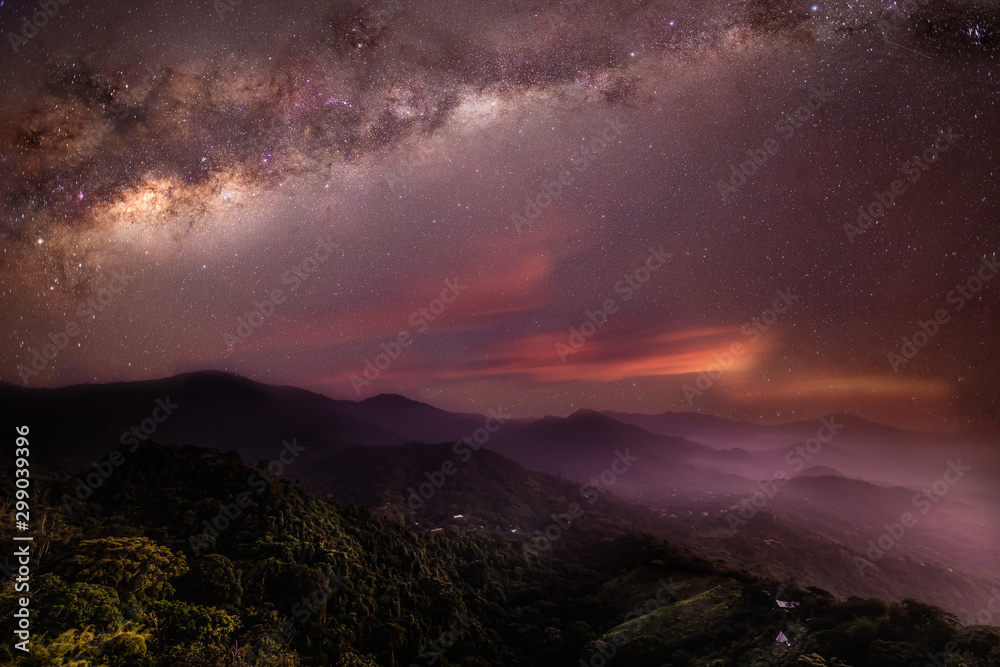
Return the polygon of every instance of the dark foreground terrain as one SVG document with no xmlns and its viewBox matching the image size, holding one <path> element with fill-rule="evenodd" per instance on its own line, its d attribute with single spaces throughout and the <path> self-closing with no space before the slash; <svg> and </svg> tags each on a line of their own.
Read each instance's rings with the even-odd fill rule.
<svg viewBox="0 0 1000 667">
<path fill-rule="evenodd" d="M 981 666 L 1000 664 L 1000 629 L 986 626 L 962 627 L 952 615 L 912 599 L 890 604 L 878 599 L 838 599 L 815 587 L 805 589 L 730 569 L 661 540 L 636 523 L 613 496 L 605 495 L 571 522 L 551 507 L 578 502 L 569 486 L 545 492 L 513 487 L 506 502 L 521 501 L 520 522 L 543 526 L 551 537 L 538 552 L 525 548 L 527 535 L 496 525 L 477 529 L 420 527 L 395 515 L 318 499 L 296 485 L 244 466 L 238 456 L 195 447 L 163 446 L 149 442 L 136 447 L 90 494 L 77 492 L 79 471 L 56 473 L 39 463 L 33 470 L 36 495 L 33 511 L 37 563 L 31 578 L 33 636 L 30 657 L 15 651 L 8 640 L 0 651 L 0 662 L 21 665 L 336 665 L 650 665 L 783 665 L 920 666 L 927 664 Z M 8 579 L 0 596 L 4 636 L 12 637 L 15 594 Z M 4 474 L 3 498 L 12 498 L 12 475 Z"/>
</svg>

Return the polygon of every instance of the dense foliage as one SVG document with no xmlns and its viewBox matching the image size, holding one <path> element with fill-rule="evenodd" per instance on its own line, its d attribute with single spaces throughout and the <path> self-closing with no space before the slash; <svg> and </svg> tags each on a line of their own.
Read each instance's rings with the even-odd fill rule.
<svg viewBox="0 0 1000 667">
<path fill-rule="evenodd" d="M 804 590 L 727 569 L 644 533 L 570 528 L 548 553 L 528 564 L 515 534 L 413 531 L 394 516 L 378 516 L 361 507 L 323 501 L 284 481 L 276 481 L 243 466 L 236 454 L 146 444 L 134 453 L 83 502 L 66 504 L 77 485 L 76 478 L 36 479 L 34 509 L 37 543 L 32 584 L 32 650 L 29 657 L 14 651 L 9 641 L 0 650 L 0 662 L 29 666 L 70 665 L 335 665 L 576 665 L 580 664 L 663 665 L 923 665 L 933 654 L 954 653 L 948 665 L 982 666 L 1000 663 L 1000 630 L 984 627 L 962 629 L 942 610 L 910 600 L 890 605 L 876 599 L 839 601 L 819 589 Z M 0 594 L 0 626 L 7 637 L 12 637 L 13 583 L 6 581 Z M 793 609 L 778 609 L 775 597 L 800 603 Z M 551 512 L 547 506 L 532 508 L 543 518 Z"/>
</svg>

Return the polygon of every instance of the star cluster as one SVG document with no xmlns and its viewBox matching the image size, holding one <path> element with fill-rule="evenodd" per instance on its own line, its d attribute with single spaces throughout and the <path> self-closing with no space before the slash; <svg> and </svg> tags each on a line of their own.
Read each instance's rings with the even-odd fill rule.
<svg viewBox="0 0 1000 667">
<path fill-rule="evenodd" d="M 997 258 L 995 57 L 1000 43 L 1000 11 L 980 3 L 569 1 L 561 3 L 343 2 L 139 2 L 122 8 L 77 0 L 9 54 L 0 81 L 8 92 L 0 106 L 0 299 L 5 335 L 0 348 L 0 380 L 33 386 L 140 379 L 211 367 L 345 397 L 395 391 L 465 410 L 504 406 L 519 414 L 563 413 L 582 407 L 638 411 L 697 410 L 766 422 L 844 410 L 888 422 L 941 428 L 997 423 L 995 335 L 1000 281 L 986 282 L 916 355 L 894 366 L 890 358 L 982 263 Z M 861 235 L 844 231 L 945 130 L 956 138 Z M 10 2 L 0 8 L 5 33 L 16 32 L 32 6 Z M 652 246 L 672 255 L 657 271 L 641 273 Z M 312 260 L 318 240 L 339 248 L 322 262 Z M 441 288 L 448 279 L 468 286 L 445 303 Z M 798 295 L 772 318 L 777 289 Z M 827 92 L 821 105 L 808 103 L 818 86 Z"/>
</svg>

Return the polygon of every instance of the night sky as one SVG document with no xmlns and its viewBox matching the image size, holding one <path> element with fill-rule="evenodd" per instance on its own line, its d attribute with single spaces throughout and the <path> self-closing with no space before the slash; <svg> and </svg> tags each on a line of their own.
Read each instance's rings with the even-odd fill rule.
<svg viewBox="0 0 1000 667">
<path fill-rule="evenodd" d="M 583 408 L 651 412 L 692 410 L 761 422 L 790 421 L 842 410 L 889 424 L 936 430 L 998 424 L 1000 280 L 998 175 L 1000 11 L 972 2 L 574 2 L 239 2 L 51 2 L 49 17 L 30 2 L 0 2 L 4 41 L 0 80 L 0 325 L 0 381 L 35 387 L 154 378 L 215 368 L 348 399 L 395 391 L 449 409 L 480 411 L 501 406 L 519 417 L 567 413 Z"/>
</svg>

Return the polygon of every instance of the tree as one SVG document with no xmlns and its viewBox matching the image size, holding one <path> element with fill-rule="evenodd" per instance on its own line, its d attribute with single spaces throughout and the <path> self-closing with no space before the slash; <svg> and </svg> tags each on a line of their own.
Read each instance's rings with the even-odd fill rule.
<svg viewBox="0 0 1000 667">
<path fill-rule="evenodd" d="M 109 667 L 132 667 L 139 664 L 139 659 L 147 653 L 146 637 L 142 634 L 131 632 L 126 632 L 116 636 L 104 645 L 105 653 Z"/>
<path fill-rule="evenodd" d="M 353 651 L 348 651 L 340 655 L 336 663 L 334 663 L 334 667 L 378 667 L 378 663 L 373 656 L 367 654 L 363 655 L 359 655 Z"/>
<path fill-rule="evenodd" d="M 184 580 L 184 590 L 188 591 L 187 597 L 201 604 L 235 610 L 239 608 L 243 594 L 243 589 L 231 561 L 225 556 L 218 554 L 208 554 L 195 560 L 190 571 Z"/>
<path fill-rule="evenodd" d="M 45 585 L 41 586 L 37 599 L 37 607 L 44 623 L 58 626 L 79 628 L 88 627 L 101 629 L 120 623 L 123 619 L 117 593 L 112 589 L 103 585 L 79 582 L 68 585 L 55 575 L 41 575 Z"/>
<path fill-rule="evenodd" d="M 109 537 L 81 542 L 73 555 L 62 567 L 66 579 L 107 586 L 116 590 L 123 603 L 144 603 L 171 595 L 175 591 L 168 581 L 187 572 L 188 568 L 184 556 L 176 554 L 145 537 Z"/>
<path fill-rule="evenodd" d="M 239 621 L 236 617 L 216 608 L 191 604 L 187 602 L 172 600 L 161 600 L 151 604 L 152 619 L 160 638 L 165 644 L 184 643 L 200 643 L 226 645 L 230 634 L 239 626 Z"/>
</svg>

